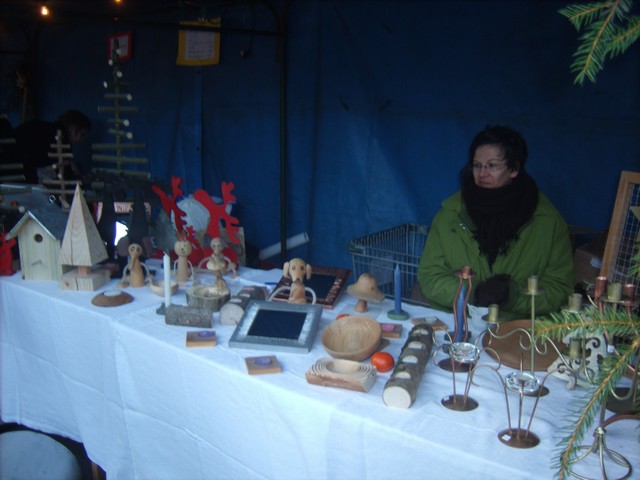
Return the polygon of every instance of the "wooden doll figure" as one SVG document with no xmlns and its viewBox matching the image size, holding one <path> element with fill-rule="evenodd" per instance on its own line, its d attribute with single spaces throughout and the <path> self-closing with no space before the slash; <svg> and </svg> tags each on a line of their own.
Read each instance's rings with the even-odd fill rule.
<svg viewBox="0 0 640 480">
<path fill-rule="evenodd" d="M 144 286 L 146 282 L 145 277 L 150 280 L 150 277 L 148 269 L 144 263 L 139 260 L 142 253 L 142 248 L 139 244 L 133 243 L 128 248 L 128 252 L 130 259 L 128 263 L 123 270 L 122 280 L 118 286 L 123 287 L 128 286 L 136 288 Z"/>
<path fill-rule="evenodd" d="M 206 268 L 216 276 L 217 282 L 224 282 L 223 277 L 229 269 L 232 271 L 232 277 L 237 277 L 237 267 L 223 252 L 224 246 L 221 238 L 216 237 L 211 240 L 210 245 L 212 252 L 211 256 L 204 259 L 200 262 L 200 267 L 206 260 Z"/>
<path fill-rule="evenodd" d="M 188 257 L 192 252 L 192 244 L 187 240 L 179 240 L 175 242 L 174 250 L 178 257 L 174 264 L 174 274 L 180 286 L 183 286 L 190 279 L 195 280 L 195 273 L 192 265 L 188 259 Z"/>
</svg>

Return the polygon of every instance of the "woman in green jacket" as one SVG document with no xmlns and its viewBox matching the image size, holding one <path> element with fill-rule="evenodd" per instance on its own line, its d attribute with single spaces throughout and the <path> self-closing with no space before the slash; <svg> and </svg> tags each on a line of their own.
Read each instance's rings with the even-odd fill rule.
<svg viewBox="0 0 640 480">
<path fill-rule="evenodd" d="M 537 275 L 541 294 L 535 298 L 536 314 L 544 314 L 556 310 L 566 303 L 569 295 L 573 290 L 573 258 L 567 225 L 547 197 L 539 191 L 534 180 L 526 173 L 527 147 L 524 138 L 510 127 L 490 126 L 477 134 L 470 147 L 468 163 L 460 173 L 461 190 L 442 202 L 442 207 L 433 220 L 418 269 L 418 280 L 423 293 L 434 308 L 451 310 L 459 282 L 455 272 L 466 266 L 471 267 L 474 273 L 469 303 L 477 306 L 500 305 L 501 316 L 508 319 L 529 317 L 531 312 L 531 297 L 523 292 L 530 276 Z"/>
</svg>

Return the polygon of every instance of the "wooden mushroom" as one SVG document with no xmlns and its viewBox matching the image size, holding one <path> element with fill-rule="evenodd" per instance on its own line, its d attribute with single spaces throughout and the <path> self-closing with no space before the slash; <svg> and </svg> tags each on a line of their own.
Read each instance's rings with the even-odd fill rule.
<svg viewBox="0 0 640 480">
<path fill-rule="evenodd" d="M 369 273 L 364 273 L 360 275 L 355 284 L 351 285 L 347 288 L 347 293 L 358 300 L 355 307 L 356 312 L 363 313 L 368 311 L 368 302 L 374 302 L 378 303 L 383 301 L 385 297 L 383 293 L 379 290 L 376 277 Z"/>
</svg>

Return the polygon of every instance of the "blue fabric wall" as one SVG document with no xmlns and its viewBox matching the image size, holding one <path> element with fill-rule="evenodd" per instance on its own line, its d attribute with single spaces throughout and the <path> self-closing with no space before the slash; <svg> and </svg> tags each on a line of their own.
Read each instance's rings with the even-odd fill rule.
<svg viewBox="0 0 640 480">
<path fill-rule="evenodd" d="M 292 1 L 286 20 L 287 39 L 286 76 L 287 236 L 308 231 L 310 243 L 291 252 L 289 256 L 302 256 L 315 265 L 350 267 L 349 240 L 403 223 L 429 224 L 443 198 L 457 190 L 457 173 L 466 161 L 469 142 L 478 130 L 491 123 L 507 123 L 525 134 L 531 154 L 527 168 L 570 224 L 597 229 L 608 228 L 621 170 L 640 170 L 640 44 L 607 64 L 595 85 L 575 86 L 569 68 L 578 35 L 557 10 L 567 3 L 554 1 L 411 1 L 391 0 L 369 1 Z M 97 105 L 104 105 L 102 83 L 112 75 L 106 60 L 107 35 L 133 30 L 133 58 L 123 66 L 140 113 L 132 117 L 134 141 L 146 142 L 153 176 L 167 181 L 171 175 L 182 176 L 187 193 L 203 187 L 212 195 L 220 195 L 220 182 L 234 181 L 240 219 L 249 243 L 261 249 L 280 240 L 280 67 L 275 36 L 222 33 L 220 65 L 205 67 L 176 67 L 177 31 L 142 25 L 74 25 L 44 27 L 37 41 L 39 114 L 49 120 L 70 106 L 82 109 L 95 121 L 90 142 L 106 142 L 106 115 L 97 113 Z M 223 27 L 250 28 L 252 11 L 245 5 L 210 13 L 222 17 Z M 267 8 L 258 5 L 254 8 L 256 29 L 275 30 L 275 20 Z M 6 100 L 1 106 L 15 123 L 16 112 Z M 90 145 L 84 145 L 75 156 L 89 159 Z M 3 71 L 15 58 L 4 55 Z M 282 11 L 282 2 L 276 1 L 275 10 Z M 239 55 L 251 47 L 250 56 Z"/>
</svg>

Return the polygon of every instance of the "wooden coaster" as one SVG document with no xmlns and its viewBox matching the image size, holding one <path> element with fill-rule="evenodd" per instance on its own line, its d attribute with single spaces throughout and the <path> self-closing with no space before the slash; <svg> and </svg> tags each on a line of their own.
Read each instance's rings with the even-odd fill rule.
<svg viewBox="0 0 640 480">
<path fill-rule="evenodd" d="M 402 324 L 384 323 L 380 323 L 381 328 L 382 332 L 382 337 L 391 338 L 400 338 L 402 330 Z"/>
<path fill-rule="evenodd" d="M 269 355 L 271 356 L 249 357 L 245 358 L 245 362 L 247 367 L 248 373 L 252 375 L 256 374 L 279 373 L 283 370 L 282 369 L 280 363 L 275 355 Z"/>
<path fill-rule="evenodd" d="M 412 319 L 412 324 L 415 326 L 422 324 L 430 325 L 434 331 L 446 331 L 448 328 L 446 324 L 436 317 L 418 318 Z"/>
<path fill-rule="evenodd" d="M 216 335 L 214 331 L 206 330 L 202 330 L 200 331 L 193 331 L 187 332 L 186 341 L 186 347 L 190 348 L 193 347 L 212 347 L 217 345 L 217 340 Z"/>
</svg>

